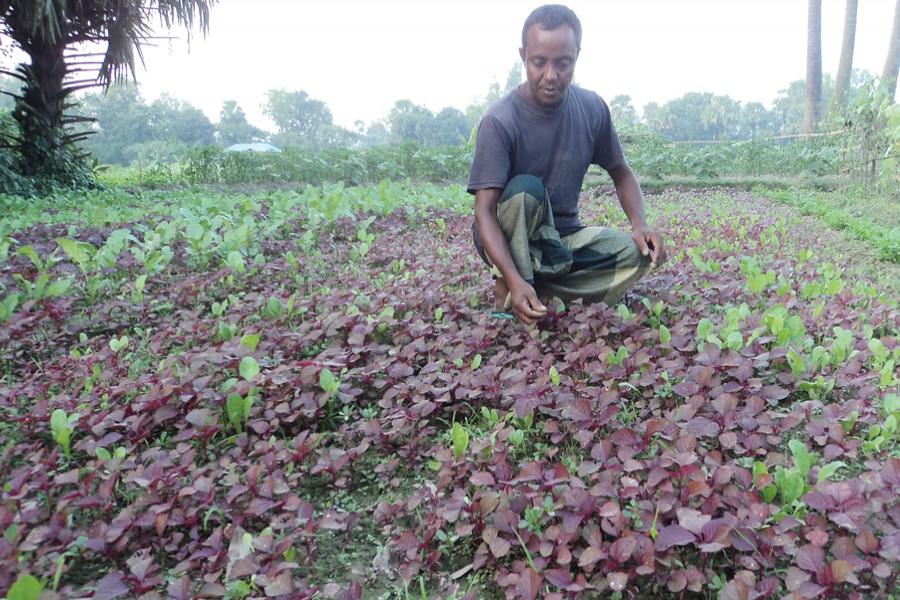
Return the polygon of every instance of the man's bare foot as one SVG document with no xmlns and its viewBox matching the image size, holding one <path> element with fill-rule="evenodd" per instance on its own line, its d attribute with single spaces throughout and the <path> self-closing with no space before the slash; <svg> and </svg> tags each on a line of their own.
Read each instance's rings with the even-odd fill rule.
<svg viewBox="0 0 900 600">
<path fill-rule="evenodd" d="M 503 311 L 507 310 L 506 302 L 509 295 L 509 289 L 504 279 L 499 277 L 497 277 L 495 281 L 494 294 L 494 309 L 498 311 Z"/>
</svg>

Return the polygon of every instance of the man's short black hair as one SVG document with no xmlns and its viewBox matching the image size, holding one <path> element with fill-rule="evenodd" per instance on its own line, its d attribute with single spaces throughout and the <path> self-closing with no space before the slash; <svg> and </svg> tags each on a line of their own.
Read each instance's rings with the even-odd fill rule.
<svg viewBox="0 0 900 600">
<path fill-rule="evenodd" d="M 569 24 L 573 29 L 576 39 L 576 46 L 579 50 L 581 45 L 582 31 L 581 24 L 578 18 L 574 12 L 566 6 L 557 4 L 547 4 L 539 7 L 533 11 L 526 20 L 522 32 L 522 48 L 526 47 L 526 37 L 529 30 L 533 25 L 538 24 L 540 28 L 546 31 L 552 31 L 565 24 Z"/>
</svg>

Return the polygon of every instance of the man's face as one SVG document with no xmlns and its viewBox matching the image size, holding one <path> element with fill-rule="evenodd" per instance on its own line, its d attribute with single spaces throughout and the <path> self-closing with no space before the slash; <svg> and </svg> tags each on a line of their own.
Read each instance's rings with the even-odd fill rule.
<svg viewBox="0 0 900 600">
<path fill-rule="evenodd" d="M 571 83 L 579 50 L 576 43 L 576 36 L 570 25 L 566 24 L 549 31 L 541 29 L 539 24 L 535 24 L 526 33 L 526 46 L 520 49 L 520 54 L 525 66 L 527 82 L 524 97 L 534 105 L 544 108 L 551 108 L 560 104 L 564 98 L 567 89 Z"/>
</svg>

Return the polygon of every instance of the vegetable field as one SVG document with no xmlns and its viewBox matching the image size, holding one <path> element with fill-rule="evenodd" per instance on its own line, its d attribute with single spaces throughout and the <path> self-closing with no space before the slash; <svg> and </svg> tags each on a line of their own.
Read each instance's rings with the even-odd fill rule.
<svg viewBox="0 0 900 600">
<path fill-rule="evenodd" d="M 462 188 L 386 183 L 363 187 L 336 185 L 244 194 L 200 190 L 81 193 L 37 203 L 0 199 L 0 593 L 10 598 L 324 598 L 351 599 L 634 598 L 896 598 L 900 568 L 900 310 L 894 297 L 823 249 L 821 230 L 779 205 L 736 190 L 670 191 L 648 196 L 651 222 L 667 235 L 671 260 L 640 282 L 618 307 L 551 301 L 549 315 L 534 328 L 489 316 L 491 280 L 471 247 L 471 201 Z M 623 228 L 621 210 L 608 189 L 591 190 L 584 220 Z"/>
</svg>

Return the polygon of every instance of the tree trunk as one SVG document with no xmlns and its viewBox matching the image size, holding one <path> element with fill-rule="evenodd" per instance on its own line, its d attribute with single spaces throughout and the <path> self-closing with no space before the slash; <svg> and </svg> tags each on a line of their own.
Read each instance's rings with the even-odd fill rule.
<svg viewBox="0 0 900 600">
<path fill-rule="evenodd" d="M 847 0 L 846 4 L 842 47 L 832 100 L 832 112 L 839 114 L 843 113 L 847 103 L 851 79 L 858 6 L 858 0 Z"/>
<path fill-rule="evenodd" d="M 808 33 L 807 56 L 806 91 L 804 130 L 808 134 L 816 131 L 821 117 L 822 83 L 821 36 L 821 18 L 822 0 L 809 0 L 808 7 Z"/>
<path fill-rule="evenodd" d="M 58 155 L 62 145 L 64 101 L 64 83 L 66 68 L 62 45 L 40 44 L 35 40 L 31 54 L 32 61 L 30 65 L 22 65 L 21 70 L 25 76 L 21 96 L 17 98 L 13 114 L 19 126 L 20 136 L 18 147 L 23 162 L 21 173 L 27 176 L 46 175 L 56 171 L 52 157 Z"/>
<path fill-rule="evenodd" d="M 882 76 L 882 85 L 885 85 L 889 95 L 889 98 L 893 99 L 896 92 L 898 77 L 900 74 L 900 0 L 897 0 L 890 42 L 886 60 Z"/>
</svg>

